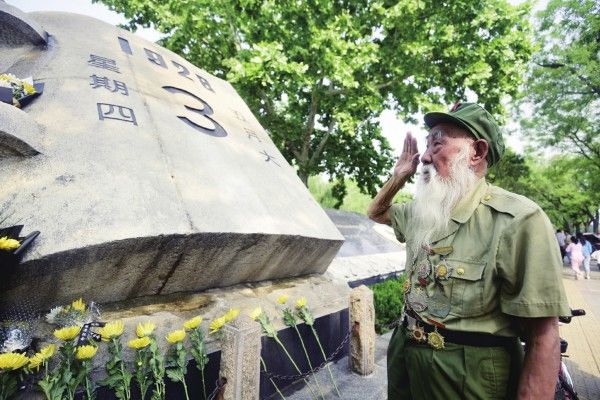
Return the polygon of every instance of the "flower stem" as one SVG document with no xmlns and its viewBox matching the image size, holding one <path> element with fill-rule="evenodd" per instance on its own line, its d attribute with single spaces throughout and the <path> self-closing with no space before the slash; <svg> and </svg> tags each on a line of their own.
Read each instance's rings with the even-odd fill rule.
<svg viewBox="0 0 600 400">
<path fill-rule="evenodd" d="M 275 388 L 277 392 L 281 397 L 284 400 L 286 400 L 285 396 L 282 394 L 280 390 L 271 377 L 269 377 L 269 379 Z M 266 364 L 263 358 L 261 357 L 260 356 L 260 360 L 262 364 L 264 370 L 266 373 L 267 369 Z"/>
<path fill-rule="evenodd" d="M 283 344 L 276 335 L 275 337 L 274 335 L 274 339 L 283 350 L 288 358 L 291 362 L 299 374 L 303 374 L 299 368 Z M 303 378 L 303 380 L 310 391 L 312 396 L 315 398 L 317 398 L 313 389 L 306 378 Z"/>
<path fill-rule="evenodd" d="M 321 343 L 318 335 L 314 327 L 314 326 L 311 325 L 311 329 L 317 341 L 319 347 L 321 351 L 324 361 L 327 361 L 327 358 Z M 329 363 L 326 364 L 330 377 L 331 380 L 333 384 L 337 394 L 337 396 L 341 398 L 341 395 L 338 388 L 332 373 Z"/>
<path fill-rule="evenodd" d="M 122 379 L 125 398 L 124 400 L 130 400 L 131 396 L 130 389 L 130 382 L 127 382 L 125 371 L 125 366 L 123 361 L 121 359 L 120 363 L 120 367 L 121 379 Z M 113 337 L 112 340 L 115 350 L 115 354 L 120 356 L 122 352 L 122 348 L 121 346 L 120 339 L 116 337 Z"/>
<path fill-rule="evenodd" d="M 302 337 L 298 329 L 297 325 L 294 325 L 295 330 L 300 340 L 300 342 L 307 360 L 309 367 L 312 372 L 313 368 L 313 367 Z M 322 399 L 326 398 L 324 396 L 317 377 L 316 373 L 313 374 L 318 391 Z"/>
<path fill-rule="evenodd" d="M 183 386 L 186 399 L 186 400 L 190 400 L 189 399 L 188 389 L 186 384 L 185 377 L 182 380 L 182 384 Z"/>
<path fill-rule="evenodd" d="M 204 400 L 207 400 L 206 387 L 205 383 L 204 370 L 204 365 L 201 369 L 201 377 L 203 392 L 204 396 Z"/>
</svg>

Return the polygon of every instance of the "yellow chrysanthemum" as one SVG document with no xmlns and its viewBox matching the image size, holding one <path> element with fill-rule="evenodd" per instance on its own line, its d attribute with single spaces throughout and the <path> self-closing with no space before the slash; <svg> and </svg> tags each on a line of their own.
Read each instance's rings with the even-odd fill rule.
<svg viewBox="0 0 600 400">
<path fill-rule="evenodd" d="M 66 341 L 72 340 L 77 337 L 80 331 L 80 327 L 78 326 L 68 326 L 70 327 L 65 327 L 54 331 L 54 336 L 59 339 L 65 341 Z"/>
<path fill-rule="evenodd" d="M 277 303 L 281 304 L 282 305 L 286 303 L 289 297 L 288 295 L 282 295 L 277 299 Z"/>
<path fill-rule="evenodd" d="M 203 319 L 201 316 L 197 316 L 184 322 L 184 328 L 188 330 L 191 330 L 197 328 L 201 323 Z"/>
<path fill-rule="evenodd" d="M 298 299 L 296 303 L 296 308 L 301 308 L 307 305 L 307 301 L 305 297 L 302 297 Z"/>
<path fill-rule="evenodd" d="M 257 320 L 258 317 L 262 314 L 262 310 L 261 307 L 258 307 L 254 309 L 249 315 L 253 320 Z"/>
<path fill-rule="evenodd" d="M 71 305 L 72 308 L 78 311 L 84 312 L 86 308 L 85 302 L 84 302 L 82 298 L 80 298 L 78 299 L 73 301 Z"/>
<path fill-rule="evenodd" d="M 176 330 L 169 333 L 166 337 L 167 341 L 171 344 L 174 344 L 183 341 L 186 335 L 185 330 L 181 329 L 183 330 Z"/>
<path fill-rule="evenodd" d="M 39 354 L 46 359 L 50 358 L 51 357 L 55 354 L 56 349 L 56 345 L 54 344 L 49 344 L 40 350 L 38 354 Z"/>
<path fill-rule="evenodd" d="M 134 339 L 129 341 L 128 344 L 129 347 L 135 349 L 139 349 L 144 348 L 150 344 L 150 338 L 148 337 L 139 337 L 141 338 Z"/>
<path fill-rule="evenodd" d="M 20 246 L 20 242 L 17 240 L 6 237 L 1 237 L 0 240 L 0 250 L 8 250 L 8 251 L 16 249 Z"/>
<path fill-rule="evenodd" d="M 226 323 L 229 322 L 233 321 L 239 315 L 240 311 L 239 309 L 235 308 L 234 309 L 230 309 L 228 312 L 223 315 L 224 320 L 225 318 Z"/>
<path fill-rule="evenodd" d="M 27 82 L 23 82 L 23 87 L 26 94 L 31 94 L 36 93 L 36 91 L 33 85 L 32 85 Z"/>
<path fill-rule="evenodd" d="M 103 340 L 108 340 L 112 338 L 122 336 L 124 329 L 124 325 L 122 321 L 116 321 L 114 322 L 109 322 L 103 327 L 98 330 L 98 332 L 102 337 Z"/>
<path fill-rule="evenodd" d="M 217 332 L 225 325 L 227 321 L 223 316 L 212 321 L 209 326 L 210 330 L 209 334 L 212 334 Z"/>
<path fill-rule="evenodd" d="M 39 353 L 35 353 L 30 359 L 28 367 L 32 370 L 38 370 L 45 360 L 47 360 Z"/>
<path fill-rule="evenodd" d="M 80 360 L 87 360 L 92 358 L 96 353 L 98 349 L 96 346 L 90 345 L 85 345 L 77 347 L 76 354 L 76 358 Z"/>
<path fill-rule="evenodd" d="M 29 358 L 23 354 L 19 353 L 5 353 L 0 355 L 0 369 L 5 369 L 16 370 L 29 363 Z"/>
<path fill-rule="evenodd" d="M 150 322 L 145 322 L 147 323 L 138 323 L 136 330 L 136 333 L 139 338 L 152 334 L 156 326 L 155 324 Z"/>
</svg>

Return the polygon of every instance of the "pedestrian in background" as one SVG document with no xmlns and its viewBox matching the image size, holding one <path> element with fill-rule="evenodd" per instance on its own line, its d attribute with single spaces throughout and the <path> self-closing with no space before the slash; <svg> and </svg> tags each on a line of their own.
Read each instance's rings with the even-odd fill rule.
<svg viewBox="0 0 600 400">
<path fill-rule="evenodd" d="M 557 239 L 561 254 L 562 259 L 564 260 L 565 255 L 566 241 L 566 237 L 564 231 L 560 229 L 557 229 L 556 234 L 555 234 Z"/>
<path fill-rule="evenodd" d="M 580 267 L 583 261 L 583 249 L 581 244 L 575 236 L 570 236 L 571 243 L 567 246 L 566 251 L 569 255 L 569 258 L 571 263 L 571 267 L 575 273 L 576 280 L 582 279 L 584 274 L 580 271 Z"/>
<path fill-rule="evenodd" d="M 578 236 L 579 241 L 582 246 L 583 264 L 585 272 L 585 279 L 590 279 L 590 265 L 591 255 L 593 250 L 590 242 L 586 240 L 582 233 L 579 233 Z"/>
</svg>

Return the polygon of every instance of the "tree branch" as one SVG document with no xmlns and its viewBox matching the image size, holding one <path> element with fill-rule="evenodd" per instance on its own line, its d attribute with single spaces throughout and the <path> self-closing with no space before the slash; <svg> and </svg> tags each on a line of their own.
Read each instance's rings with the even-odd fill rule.
<svg viewBox="0 0 600 400">
<path fill-rule="evenodd" d="M 568 66 L 567 64 L 557 62 L 547 63 L 540 63 L 536 62 L 537 65 L 544 68 L 556 69 L 565 67 L 574 75 L 588 87 L 590 88 L 593 93 L 600 96 L 600 86 L 595 85 L 591 82 L 589 78 L 579 74 L 576 68 L 572 66 Z"/>
<path fill-rule="evenodd" d="M 326 91 L 325 90 L 325 95 L 332 96 L 348 92 L 352 88 L 341 88 L 339 89 L 330 89 Z M 395 82 L 393 81 L 389 81 L 387 82 L 375 85 L 375 89 L 379 90 L 390 86 Z"/>
<path fill-rule="evenodd" d="M 307 166 L 309 167 L 313 166 L 316 160 L 320 155 L 324 148 L 327 141 L 334 129 L 335 125 L 335 120 L 332 118 L 329 124 L 327 132 L 324 135 L 316 149 L 311 156 Z"/>
<path fill-rule="evenodd" d="M 303 145 L 301 155 L 299 159 L 300 163 L 308 161 L 308 157 L 310 145 L 310 139 L 314 131 L 315 121 L 316 116 L 318 108 L 319 98 L 319 91 L 322 85 L 323 81 L 323 77 L 321 77 L 313 90 L 311 94 L 311 101 L 309 114 L 307 120 L 306 128 L 303 137 Z"/>
</svg>

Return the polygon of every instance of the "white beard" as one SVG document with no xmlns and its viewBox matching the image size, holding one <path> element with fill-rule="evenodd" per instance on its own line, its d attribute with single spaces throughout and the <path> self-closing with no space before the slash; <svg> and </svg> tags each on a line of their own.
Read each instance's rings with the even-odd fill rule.
<svg viewBox="0 0 600 400">
<path fill-rule="evenodd" d="M 440 233 L 448 227 L 451 213 L 460 200 L 469 193 L 478 179 L 477 175 L 468 165 L 467 161 L 470 154 L 470 147 L 466 144 L 452 161 L 450 169 L 450 176 L 446 178 L 440 177 L 432 164 L 423 165 L 417 185 L 415 197 L 413 204 L 413 213 L 415 232 L 413 239 L 412 250 L 415 255 L 424 246 L 429 245 L 430 241 L 434 234 Z"/>
</svg>

